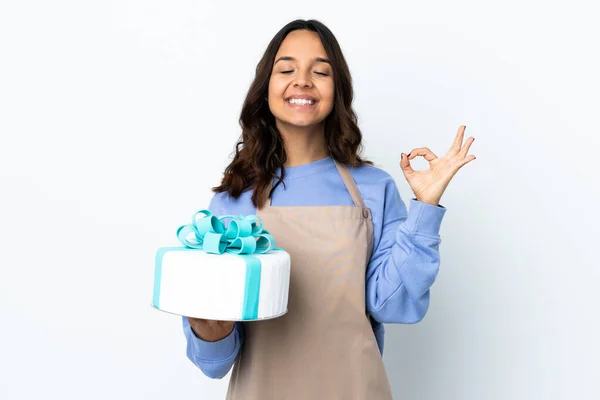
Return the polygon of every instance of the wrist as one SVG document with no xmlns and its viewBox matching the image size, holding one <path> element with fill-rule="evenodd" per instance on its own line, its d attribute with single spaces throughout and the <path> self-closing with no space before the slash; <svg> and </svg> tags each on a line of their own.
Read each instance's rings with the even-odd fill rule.
<svg viewBox="0 0 600 400">
<path fill-rule="evenodd" d="M 439 206 L 439 203 L 440 199 L 434 198 L 427 198 L 416 196 L 415 195 L 415 199 L 418 201 L 436 206 Z"/>
</svg>

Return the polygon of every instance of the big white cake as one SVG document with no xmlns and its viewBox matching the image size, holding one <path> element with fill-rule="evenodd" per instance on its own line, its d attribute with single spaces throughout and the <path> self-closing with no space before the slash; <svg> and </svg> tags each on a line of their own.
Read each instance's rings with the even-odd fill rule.
<svg viewBox="0 0 600 400">
<path fill-rule="evenodd" d="M 152 306 L 160 310 L 184 316 L 214 320 L 245 321 L 275 318 L 287 313 L 291 257 L 285 250 L 275 247 L 275 240 L 264 227 L 258 216 L 237 217 L 229 216 L 217 217 L 207 210 L 200 210 L 194 216 L 192 224 L 181 226 L 177 231 L 178 238 L 185 246 L 159 248 L 156 252 Z M 223 219 L 231 220 L 226 227 Z"/>
<path fill-rule="evenodd" d="M 208 254 L 203 251 L 184 247 L 164 247 L 158 249 L 156 256 L 153 306 L 164 311 L 184 316 L 208 319 L 236 321 L 275 318 L 287 312 L 290 271 L 290 256 L 286 251 L 273 250 L 265 254 L 245 256 L 229 254 Z"/>
</svg>

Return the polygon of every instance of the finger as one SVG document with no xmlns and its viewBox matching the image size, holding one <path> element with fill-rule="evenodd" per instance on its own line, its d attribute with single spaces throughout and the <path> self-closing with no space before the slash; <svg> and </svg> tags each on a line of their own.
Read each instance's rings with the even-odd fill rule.
<svg viewBox="0 0 600 400">
<path fill-rule="evenodd" d="M 414 173 L 414 171 L 411 166 L 407 156 L 406 154 L 402 153 L 401 156 L 400 166 L 403 171 L 406 175 L 413 173 Z"/>
<path fill-rule="evenodd" d="M 475 155 L 470 155 L 467 157 L 458 164 L 458 168 L 460 169 L 461 168 L 466 164 L 476 159 Z"/>
<path fill-rule="evenodd" d="M 474 142 L 475 138 L 471 137 L 469 137 L 463 146 L 460 150 L 459 155 L 463 157 L 466 157 L 469 150 L 473 142 Z"/>
<path fill-rule="evenodd" d="M 463 125 L 461 126 L 460 126 L 457 132 L 457 134 L 453 143 L 450 149 L 450 150 L 455 152 L 456 153 L 460 151 L 464 137 L 464 132 L 467 126 Z"/>
<path fill-rule="evenodd" d="M 408 159 L 409 160 L 413 159 L 418 156 L 422 156 L 428 161 L 432 161 L 436 159 L 437 157 L 430 149 L 426 147 L 422 147 L 422 148 L 413 149 L 409 154 Z"/>
</svg>

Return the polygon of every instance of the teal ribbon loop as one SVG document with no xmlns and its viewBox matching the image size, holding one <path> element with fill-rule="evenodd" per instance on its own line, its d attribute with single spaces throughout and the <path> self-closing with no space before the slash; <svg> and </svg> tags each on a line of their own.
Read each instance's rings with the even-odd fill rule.
<svg viewBox="0 0 600 400">
<path fill-rule="evenodd" d="M 194 214 L 191 224 L 183 225 L 177 229 L 177 236 L 180 242 L 190 248 L 203 250 L 208 253 L 217 254 L 229 253 L 234 254 L 260 254 L 279 249 L 275 247 L 275 239 L 265 228 L 259 217 L 255 215 L 241 216 L 237 217 L 229 215 L 218 217 L 214 215 L 208 210 L 200 210 Z M 228 226 L 223 223 L 223 219 L 230 219 Z"/>
</svg>

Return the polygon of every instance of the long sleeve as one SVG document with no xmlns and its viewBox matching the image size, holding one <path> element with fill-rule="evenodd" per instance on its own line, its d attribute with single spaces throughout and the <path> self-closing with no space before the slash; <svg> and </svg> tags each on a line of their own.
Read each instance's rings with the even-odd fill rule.
<svg viewBox="0 0 600 400">
<path fill-rule="evenodd" d="M 243 332 L 243 325 L 237 321 L 233 330 L 227 337 L 215 342 L 207 342 L 197 337 L 192 330 L 188 321 L 187 317 L 182 317 L 183 328 L 187 343 L 186 350 L 187 357 L 191 361 L 208 377 L 214 379 L 221 379 L 230 371 L 242 346 L 244 337 Z"/>
<path fill-rule="evenodd" d="M 442 206 L 436 206 L 411 199 L 409 213 L 394 182 L 391 178 L 386 184 L 385 191 L 383 213 L 380 217 L 381 233 L 374 243 L 374 250 L 367 269 L 367 309 L 375 320 L 382 323 L 417 323 L 423 319 L 429 307 L 430 289 L 438 274 L 440 262 L 439 245 L 441 241 L 439 230 L 446 209 Z"/>
</svg>

